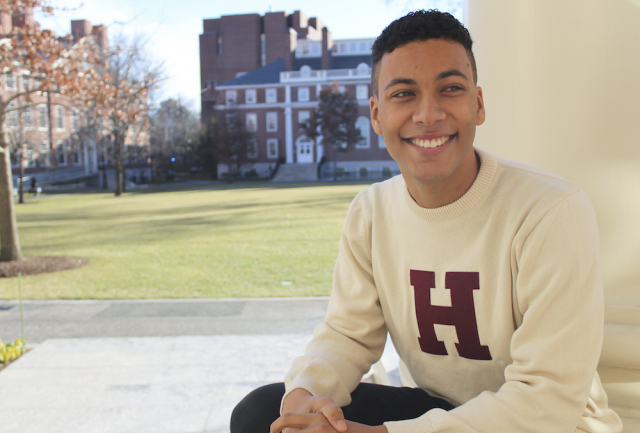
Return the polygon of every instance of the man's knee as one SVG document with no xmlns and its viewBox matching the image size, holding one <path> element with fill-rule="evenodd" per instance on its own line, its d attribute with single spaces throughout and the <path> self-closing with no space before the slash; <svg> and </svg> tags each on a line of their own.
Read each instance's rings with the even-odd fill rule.
<svg viewBox="0 0 640 433">
<path fill-rule="evenodd" d="M 236 405 L 231 415 L 230 428 L 231 433 L 245 433 L 268 432 L 271 424 L 279 417 L 280 403 L 285 391 L 284 383 L 275 383 L 258 388 L 250 393 Z"/>
</svg>

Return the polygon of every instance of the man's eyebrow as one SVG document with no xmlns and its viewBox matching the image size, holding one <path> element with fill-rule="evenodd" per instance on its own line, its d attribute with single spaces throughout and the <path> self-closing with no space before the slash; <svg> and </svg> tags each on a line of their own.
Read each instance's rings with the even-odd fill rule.
<svg viewBox="0 0 640 433">
<path fill-rule="evenodd" d="M 436 78 L 436 81 L 440 80 L 445 79 L 452 76 L 458 76 L 462 77 L 468 81 L 468 77 L 458 69 L 452 69 L 440 73 Z"/>
<path fill-rule="evenodd" d="M 415 80 L 408 78 L 397 78 L 392 80 L 386 85 L 385 90 L 395 85 L 400 84 L 413 85 L 417 85 L 417 83 Z"/>
</svg>

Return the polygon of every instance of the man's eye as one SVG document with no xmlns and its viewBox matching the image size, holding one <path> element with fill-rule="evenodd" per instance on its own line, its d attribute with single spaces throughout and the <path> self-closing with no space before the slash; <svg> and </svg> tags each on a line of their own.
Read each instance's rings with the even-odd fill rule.
<svg viewBox="0 0 640 433">
<path fill-rule="evenodd" d="M 413 94 L 413 92 L 407 91 L 403 91 L 394 95 L 394 97 L 403 97 L 412 96 Z"/>
<path fill-rule="evenodd" d="M 456 85 L 452 85 L 445 88 L 444 91 L 448 92 L 452 92 L 462 90 L 464 89 L 460 86 Z"/>
</svg>

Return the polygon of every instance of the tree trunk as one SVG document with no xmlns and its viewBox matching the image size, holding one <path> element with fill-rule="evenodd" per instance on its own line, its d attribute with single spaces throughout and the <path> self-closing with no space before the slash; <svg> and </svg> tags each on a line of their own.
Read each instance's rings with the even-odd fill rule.
<svg viewBox="0 0 640 433">
<path fill-rule="evenodd" d="M 19 202 L 20 204 L 24 204 L 24 152 L 25 148 L 22 148 L 20 152 L 19 167 Z"/>
<path fill-rule="evenodd" d="M 0 147 L 0 149 L 4 152 L 0 154 L 0 261 L 11 261 L 18 260 L 22 258 L 19 242 L 13 195 L 11 164 L 8 146 Z"/>
</svg>

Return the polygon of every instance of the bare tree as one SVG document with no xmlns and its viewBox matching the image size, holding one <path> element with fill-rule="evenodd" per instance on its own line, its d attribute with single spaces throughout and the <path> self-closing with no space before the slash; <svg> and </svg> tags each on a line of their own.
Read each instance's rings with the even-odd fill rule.
<svg viewBox="0 0 640 433">
<path fill-rule="evenodd" d="M 179 100 L 169 99 L 160 103 L 159 107 L 150 114 L 150 141 L 152 169 L 155 178 L 159 176 L 159 165 L 165 158 L 174 157 L 187 158 L 193 156 L 197 145 L 202 127 L 197 116 Z"/>
<path fill-rule="evenodd" d="M 32 97 L 54 93 L 70 97 L 81 94 L 86 89 L 99 87 L 91 74 L 92 66 L 98 61 L 95 48 L 90 38 L 74 39 L 71 35 L 61 39 L 49 30 L 42 30 L 39 25 L 33 18 L 33 10 L 38 9 L 48 14 L 53 14 L 53 8 L 44 0 L 0 0 L 0 12 L 3 24 L 15 22 L 17 26 L 2 26 L 0 41 L 0 73 L 5 89 L 10 89 L 0 95 L 0 183 L 0 261 L 8 261 L 20 259 L 22 255 L 20 248 L 14 207 L 10 156 L 11 140 L 7 131 L 7 115 L 33 106 Z M 15 83 L 20 76 L 21 86 Z"/>
<path fill-rule="evenodd" d="M 148 56 L 143 44 L 139 38 L 130 40 L 120 35 L 105 55 L 107 66 L 101 78 L 104 84 L 103 92 L 93 94 L 95 107 L 92 114 L 101 120 L 103 130 L 108 132 L 111 142 L 103 147 L 104 154 L 114 165 L 116 176 L 115 196 L 120 196 L 124 189 L 124 169 L 127 159 L 141 153 L 141 149 L 148 140 L 149 116 L 149 95 L 161 78 L 160 70 L 162 65 L 154 63 Z"/>
<path fill-rule="evenodd" d="M 338 153 L 347 151 L 362 138 L 360 131 L 356 126 L 356 121 L 358 113 L 358 104 L 356 100 L 348 97 L 345 93 L 340 92 L 339 84 L 335 83 L 320 92 L 318 104 L 310 119 L 300 125 L 306 136 L 312 139 L 322 136 L 322 142 L 331 146 L 333 150 L 334 181 L 337 180 L 336 170 Z"/>
</svg>

